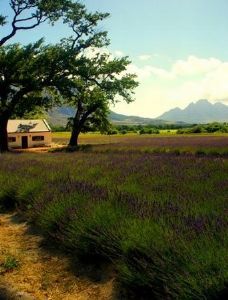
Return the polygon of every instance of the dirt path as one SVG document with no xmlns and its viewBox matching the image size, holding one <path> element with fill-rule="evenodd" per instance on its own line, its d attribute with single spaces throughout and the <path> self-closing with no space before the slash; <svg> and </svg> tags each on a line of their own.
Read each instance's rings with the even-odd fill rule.
<svg viewBox="0 0 228 300">
<path fill-rule="evenodd" d="M 16 215 L 8 214 L 0 214 L 0 300 L 10 298 L 4 298 L 1 294 L 2 287 L 6 287 L 18 291 L 27 295 L 33 299 L 42 300 L 47 299 L 60 300 L 99 300 L 113 299 L 113 278 L 109 278 L 101 282 L 96 283 L 91 280 L 77 277 L 71 272 L 68 259 L 63 257 L 59 254 L 52 254 L 40 247 L 42 237 L 29 233 L 28 226 L 25 222 L 19 222 Z M 9 299 L 23 299 L 20 295 Z"/>
</svg>

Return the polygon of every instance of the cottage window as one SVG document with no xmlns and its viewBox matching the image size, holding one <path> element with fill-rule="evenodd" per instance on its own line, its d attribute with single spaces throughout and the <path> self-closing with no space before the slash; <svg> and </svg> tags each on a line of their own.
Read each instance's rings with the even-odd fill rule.
<svg viewBox="0 0 228 300">
<path fill-rule="evenodd" d="M 32 139 L 32 141 L 44 141 L 44 136 L 33 136 Z"/>
<path fill-rule="evenodd" d="M 16 137 L 8 137 L 8 141 L 9 143 L 16 142 Z"/>
</svg>

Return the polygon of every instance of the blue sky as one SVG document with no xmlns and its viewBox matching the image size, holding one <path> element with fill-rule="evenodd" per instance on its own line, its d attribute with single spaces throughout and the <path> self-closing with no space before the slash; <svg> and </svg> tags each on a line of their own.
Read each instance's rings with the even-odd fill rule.
<svg viewBox="0 0 228 300">
<path fill-rule="evenodd" d="M 110 1 L 104 0 L 85 0 L 80 2 L 85 3 L 89 10 L 96 11 L 110 12 L 111 16 L 100 25 L 100 29 L 108 31 L 111 42 L 109 50 L 116 55 L 128 55 L 132 61 L 129 71 L 135 72 L 139 77 L 140 85 L 136 92 L 136 101 L 130 105 L 122 104 L 115 105 L 114 110 L 122 113 L 153 117 L 157 116 L 168 109 L 178 106 L 183 108 L 190 102 L 203 98 L 207 98 L 212 102 L 217 101 L 228 102 L 228 0 L 222 0 L 121 0 Z M 44 36 L 47 42 L 55 42 L 69 33 L 65 26 L 59 25 L 52 28 L 47 25 L 43 25 L 38 29 L 18 34 L 16 38 L 10 41 L 28 43 Z M 0 12 L 7 15 L 11 14 L 8 4 L 9 0 L 0 0 Z M 0 34 L 4 34 L 9 28 L 4 28 Z"/>
</svg>

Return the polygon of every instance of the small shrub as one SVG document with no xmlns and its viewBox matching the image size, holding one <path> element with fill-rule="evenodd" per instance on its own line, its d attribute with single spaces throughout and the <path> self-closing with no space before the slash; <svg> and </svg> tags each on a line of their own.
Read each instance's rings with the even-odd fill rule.
<svg viewBox="0 0 228 300">
<path fill-rule="evenodd" d="M 199 149 L 195 151 L 195 154 L 201 156 L 207 155 L 206 154 L 206 152 L 204 150 L 200 149 Z"/>
<path fill-rule="evenodd" d="M 17 188 L 16 184 L 12 183 L 12 186 L 11 183 L 4 183 L 6 184 L 2 186 L 0 193 L 0 208 L 4 211 L 12 211 L 16 208 L 17 204 Z"/>
<path fill-rule="evenodd" d="M 176 132 L 176 134 L 184 134 L 185 132 L 186 131 L 182 129 L 178 129 Z"/>
<path fill-rule="evenodd" d="M 118 134 L 118 130 L 110 130 L 110 132 L 109 130 L 107 134 L 110 135 L 117 135 Z"/>
<path fill-rule="evenodd" d="M 155 128 L 151 128 L 147 129 L 148 128 L 142 128 L 139 132 L 140 135 L 145 134 L 158 134 L 161 132 L 159 130 Z"/>
<path fill-rule="evenodd" d="M 34 180 L 35 179 L 27 179 L 18 187 L 17 196 L 17 204 L 20 208 L 21 209 L 32 209 L 34 203 L 36 199 L 40 196 L 41 196 L 43 188 L 43 184 L 42 180 L 38 179 Z"/>
<path fill-rule="evenodd" d="M 218 156 L 220 155 L 220 152 L 216 150 L 210 150 L 208 153 L 209 155 Z"/>
<path fill-rule="evenodd" d="M 173 153 L 176 155 L 180 155 L 181 154 L 181 150 L 179 149 L 173 149 L 172 152 Z"/>
<path fill-rule="evenodd" d="M 203 128 L 200 126 L 196 126 L 192 128 L 189 130 L 189 133 L 202 133 L 203 132 Z"/>
<path fill-rule="evenodd" d="M 0 265 L 2 270 L 0 273 L 2 272 L 3 273 L 10 272 L 19 267 L 19 262 L 14 256 L 8 255 L 10 256 L 7 256 L 2 264 Z"/>
<path fill-rule="evenodd" d="M 120 133 L 121 134 L 123 135 L 127 134 L 127 130 L 121 130 Z"/>
<path fill-rule="evenodd" d="M 76 250 L 79 255 L 89 257 L 94 256 L 98 256 L 107 259 L 115 258 L 121 256 L 120 247 L 121 231 L 121 227 L 124 221 L 123 217 L 124 213 L 120 208 L 114 208 L 109 202 L 103 202 L 105 203 L 96 204 L 91 207 L 87 212 L 83 211 L 81 215 L 74 219 L 66 228 L 68 244 L 71 248 Z"/>
</svg>

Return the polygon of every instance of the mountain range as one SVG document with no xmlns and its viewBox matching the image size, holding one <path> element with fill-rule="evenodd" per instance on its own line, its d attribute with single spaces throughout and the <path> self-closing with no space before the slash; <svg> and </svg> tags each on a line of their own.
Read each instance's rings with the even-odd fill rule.
<svg viewBox="0 0 228 300">
<path fill-rule="evenodd" d="M 228 106 L 219 102 L 213 104 L 206 100 L 200 100 L 195 103 L 190 103 L 185 109 L 181 109 L 177 107 L 168 111 L 156 118 L 145 118 L 137 116 L 129 116 L 121 114 L 116 113 L 111 111 L 109 117 L 110 121 L 115 124 L 124 124 L 128 125 L 137 124 L 152 124 L 156 125 L 173 123 L 177 124 L 190 123 L 188 124 L 199 123 L 222 122 L 228 122 Z M 73 108 L 64 106 L 62 107 L 57 107 L 48 112 L 48 121 L 53 125 L 60 125 L 65 126 L 69 118 L 74 116 L 75 112 Z"/>
<path fill-rule="evenodd" d="M 158 119 L 168 120 L 172 122 L 181 121 L 189 123 L 199 123 L 222 122 L 228 122 L 228 106 L 220 102 L 216 102 L 215 104 L 210 103 L 208 100 L 201 99 L 203 100 L 200 100 L 195 103 L 190 103 L 185 109 L 181 109 L 177 107 L 166 112 L 158 117 Z"/>
</svg>

